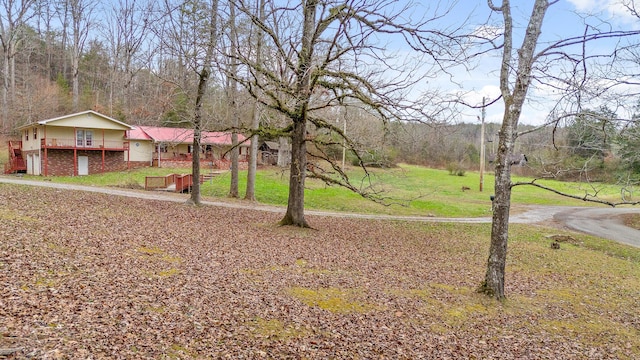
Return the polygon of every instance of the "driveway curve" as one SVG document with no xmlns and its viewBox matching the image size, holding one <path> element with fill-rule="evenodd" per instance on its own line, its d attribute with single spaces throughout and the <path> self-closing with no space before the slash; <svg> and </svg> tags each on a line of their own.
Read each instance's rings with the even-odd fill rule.
<svg viewBox="0 0 640 360">
<path fill-rule="evenodd" d="M 510 223 L 532 224 L 557 221 L 574 230 L 637 247 L 640 247 L 640 231 L 623 225 L 621 214 L 634 213 L 640 213 L 640 208 L 596 208 L 553 206 L 529 206 L 524 212 L 510 216 Z M 69 184 L 30 180 L 9 176 L 0 176 L 0 183 L 23 185 L 92 192 L 112 195 L 173 202 L 184 203 L 186 199 L 183 195 L 173 193 L 153 192 L 139 190 Z M 430 222 L 488 223 L 492 221 L 491 217 L 467 218 L 451 218 L 420 216 L 403 216 L 345 213 L 325 211 L 305 210 L 306 214 L 311 215 L 335 217 L 345 217 L 365 219 L 396 220 Z M 279 213 L 285 214 L 285 209 L 282 207 L 242 202 L 244 203 L 202 200 L 203 205 L 232 208 L 249 209 Z"/>
<path fill-rule="evenodd" d="M 556 221 L 564 224 L 569 228 L 592 235 L 612 240 L 636 247 L 640 247 L 640 230 L 628 227 L 623 224 L 622 217 L 623 214 L 640 214 L 640 208 L 571 208 L 566 210 L 556 213 L 554 217 Z"/>
</svg>

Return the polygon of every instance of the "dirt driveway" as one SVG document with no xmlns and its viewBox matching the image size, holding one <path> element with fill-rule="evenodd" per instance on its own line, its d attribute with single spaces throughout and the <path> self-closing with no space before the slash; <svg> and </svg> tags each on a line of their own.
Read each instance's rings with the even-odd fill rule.
<svg viewBox="0 0 640 360">
<path fill-rule="evenodd" d="M 640 247 L 640 231 L 623 225 L 621 214 L 634 213 L 640 213 L 640 208 L 595 208 L 552 206 L 530 206 L 527 210 L 511 216 L 509 220 L 513 223 L 532 224 L 556 221 L 571 229 L 633 246 Z M 120 196 L 175 202 L 185 202 L 187 197 L 181 194 L 156 192 L 116 188 L 108 188 L 30 180 L 9 176 L 0 176 L 0 183 L 16 184 L 101 193 Z M 491 222 L 491 217 L 469 218 L 448 218 L 417 216 L 403 216 L 360 214 L 349 214 L 334 212 L 306 210 L 306 214 L 312 215 L 336 217 L 348 217 L 352 218 L 436 222 L 485 223 Z M 284 213 L 285 209 L 281 207 L 233 201 L 203 201 L 204 205 L 234 208 L 241 208 L 280 213 Z"/>
</svg>

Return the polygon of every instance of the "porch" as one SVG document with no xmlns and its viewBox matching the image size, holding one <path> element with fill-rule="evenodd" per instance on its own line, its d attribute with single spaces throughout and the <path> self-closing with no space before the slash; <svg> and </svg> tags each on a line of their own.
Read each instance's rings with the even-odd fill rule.
<svg viewBox="0 0 640 360">
<path fill-rule="evenodd" d="M 69 138 L 52 138 L 49 137 L 41 139 L 41 149 L 71 149 L 94 150 L 98 151 L 102 150 L 109 151 L 125 151 L 129 150 L 129 141 L 115 140 L 107 140 L 103 139 L 95 140 L 96 139 L 88 140 Z"/>
</svg>

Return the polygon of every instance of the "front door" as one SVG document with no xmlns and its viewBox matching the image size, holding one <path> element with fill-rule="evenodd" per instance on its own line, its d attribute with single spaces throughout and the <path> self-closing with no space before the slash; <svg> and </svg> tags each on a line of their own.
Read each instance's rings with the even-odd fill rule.
<svg viewBox="0 0 640 360">
<path fill-rule="evenodd" d="M 41 175 L 41 168 L 40 155 L 38 154 L 34 154 L 33 157 L 32 165 L 32 169 L 31 173 L 34 175 Z"/>
<path fill-rule="evenodd" d="M 89 165 L 88 156 L 78 156 L 77 160 L 78 162 L 77 167 L 78 165 L 78 175 L 80 176 L 89 174 Z"/>
<path fill-rule="evenodd" d="M 33 156 L 34 155 L 30 154 L 28 156 L 27 154 L 26 160 L 27 174 L 33 175 Z"/>
</svg>

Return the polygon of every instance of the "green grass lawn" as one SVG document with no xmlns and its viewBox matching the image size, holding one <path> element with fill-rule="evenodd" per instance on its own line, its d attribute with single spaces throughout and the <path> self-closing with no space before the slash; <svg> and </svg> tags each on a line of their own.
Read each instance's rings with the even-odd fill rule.
<svg viewBox="0 0 640 360">
<path fill-rule="evenodd" d="M 352 170 L 348 173 L 353 183 L 365 188 L 376 189 L 385 199 L 385 204 L 380 204 L 364 198 L 342 187 L 328 185 L 316 179 L 306 179 L 305 205 L 306 209 L 381 214 L 456 217 L 468 217 L 489 216 L 491 205 L 489 197 L 493 192 L 494 180 L 492 174 L 485 174 L 484 191 L 479 191 L 479 172 L 468 172 L 463 176 L 450 175 L 447 171 L 410 165 L 403 165 L 392 169 L 372 169 L 370 177 L 366 178 L 360 169 Z M 191 169 L 153 168 L 145 168 L 128 171 L 77 177 L 48 177 L 52 181 L 57 182 L 101 186 L 112 186 L 132 188 L 143 188 L 145 176 L 161 176 L 173 173 L 189 173 Z M 267 168 L 258 171 L 256 185 L 256 198 L 259 203 L 286 206 L 288 194 L 288 170 L 276 168 Z M 518 205 L 530 204 L 583 206 L 589 204 L 582 201 L 563 197 L 545 190 L 530 186 L 518 186 L 513 188 L 512 203 L 516 210 Z M 228 171 L 202 184 L 202 195 L 206 198 L 226 199 L 231 181 Z M 538 183 L 581 197 L 593 192 L 590 185 L 544 180 Z M 619 190 L 612 186 L 606 188 L 598 195 L 609 200 L 619 195 Z M 241 171 L 239 180 L 240 198 L 244 197 L 246 185 L 246 171 Z M 531 179 L 514 177 L 513 181 L 530 181 Z M 42 179 L 42 177 L 26 177 L 33 179 Z M 203 169 L 204 174 L 209 169 Z"/>
<path fill-rule="evenodd" d="M 370 182 L 364 178 L 361 172 L 349 172 L 352 182 L 366 186 L 371 186 L 389 198 L 385 200 L 391 205 L 382 205 L 366 199 L 346 189 L 335 186 L 329 186 L 316 179 L 308 179 L 306 185 L 305 200 L 306 208 L 313 209 L 367 213 L 406 215 L 427 215 L 451 217 L 468 216 L 489 216 L 491 206 L 489 196 L 493 193 L 494 181 L 493 176 L 485 176 L 484 191 L 479 192 L 479 173 L 470 171 L 464 176 L 451 176 L 447 171 L 416 166 L 404 165 L 397 168 L 384 170 L 374 169 Z M 259 171 L 257 178 L 256 193 L 257 200 L 262 203 L 281 205 L 286 204 L 288 192 L 288 172 L 274 169 Z M 512 200 L 515 205 L 534 204 L 583 206 L 585 202 L 560 196 L 545 190 L 529 186 L 518 186 L 513 189 Z M 203 196 L 224 197 L 229 192 L 229 175 L 225 174 L 203 185 Z M 579 196 L 584 196 L 590 189 L 581 184 L 545 180 L 542 184 Z M 240 177 L 240 190 L 242 198 L 246 185 L 246 178 L 243 172 Z M 612 187 L 605 195 L 612 196 L 616 193 Z M 532 179 L 514 178 L 514 181 L 527 181 Z M 463 186 L 471 189 L 463 191 Z"/>
</svg>

